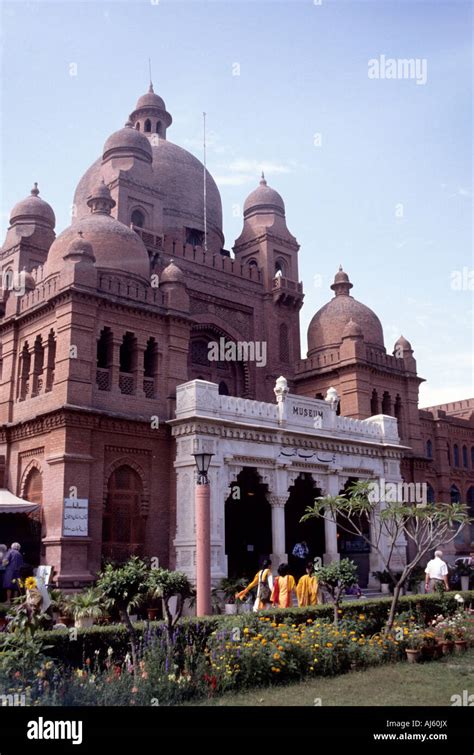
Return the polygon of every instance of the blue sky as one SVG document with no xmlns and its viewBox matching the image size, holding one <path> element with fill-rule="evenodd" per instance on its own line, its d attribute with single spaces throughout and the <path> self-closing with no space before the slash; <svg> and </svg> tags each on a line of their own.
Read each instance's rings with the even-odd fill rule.
<svg viewBox="0 0 474 755">
<path fill-rule="evenodd" d="M 1 219 L 3 236 L 11 207 L 38 181 L 42 196 L 55 207 L 58 232 L 67 226 L 74 189 L 85 169 L 100 155 L 106 136 L 123 125 L 138 96 L 148 89 L 148 56 L 152 57 L 154 89 L 164 98 L 174 120 L 167 137 L 202 158 L 202 110 L 207 111 L 208 165 L 221 190 L 227 249 L 240 233 L 241 218 L 234 216 L 264 168 L 268 182 L 282 194 L 286 204 L 288 226 L 301 245 L 299 264 L 306 295 L 302 315 L 302 343 L 306 350 L 306 328 L 314 312 L 332 296 L 329 286 L 340 262 L 354 282 L 353 295 L 376 311 L 382 322 L 388 352 L 401 332 L 413 343 L 419 374 L 427 380 L 420 390 L 420 406 L 473 396 L 472 345 L 472 238 L 472 7 L 467 0 L 404 1 L 312 0 L 284 2 L 134 0 L 106 2 L 25 2 L 3 3 Z M 414 79 L 369 79 L 368 60 L 381 57 L 426 59 L 427 82 L 419 85 Z M 464 280 L 459 289 L 451 285 L 457 271 Z M 70 63 L 77 65 L 77 76 L 70 76 Z"/>
</svg>

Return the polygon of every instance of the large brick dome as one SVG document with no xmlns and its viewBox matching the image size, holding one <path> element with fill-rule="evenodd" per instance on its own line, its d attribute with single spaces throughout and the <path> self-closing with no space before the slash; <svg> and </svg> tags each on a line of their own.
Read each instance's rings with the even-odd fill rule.
<svg viewBox="0 0 474 755">
<path fill-rule="evenodd" d="M 343 337 L 347 335 L 346 327 L 351 320 L 358 325 L 366 344 L 381 349 L 385 350 L 382 325 L 376 314 L 368 307 L 355 299 L 348 292 L 353 286 L 347 274 L 340 268 L 331 287 L 335 292 L 334 298 L 321 308 L 313 317 L 308 328 L 308 357 L 320 351 L 339 346 Z"/>
<path fill-rule="evenodd" d="M 57 273 L 63 268 L 65 255 L 71 253 L 71 245 L 78 244 L 77 234 L 80 233 L 80 243 L 85 242 L 90 248 L 97 267 L 138 276 L 149 280 L 150 266 L 148 253 L 142 239 L 132 230 L 111 216 L 110 212 L 115 204 L 108 188 L 102 179 L 92 190 L 87 202 L 89 214 L 64 230 L 52 244 L 48 254 L 46 266 L 46 275 Z"/>
</svg>

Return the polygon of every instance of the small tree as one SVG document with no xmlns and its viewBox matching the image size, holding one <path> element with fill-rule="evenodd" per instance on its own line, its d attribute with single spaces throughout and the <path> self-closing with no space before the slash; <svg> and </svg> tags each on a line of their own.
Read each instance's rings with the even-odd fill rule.
<svg viewBox="0 0 474 755">
<path fill-rule="evenodd" d="M 471 521 L 464 505 L 458 503 L 414 504 L 386 501 L 383 508 L 373 494 L 371 481 L 358 481 L 351 485 L 345 495 L 317 497 L 313 507 L 307 507 L 306 513 L 300 521 L 306 521 L 316 517 L 327 519 L 333 522 L 337 519 L 338 527 L 351 534 L 356 534 L 368 543 L 378 555 L 382 564 L 389 573 L 394 586 L 393 598 L 385 630 L 386 634 L 390 631 L 394 623 L 400 592 L 413 571 L 431 550 L 442 543 L 447 544 L 453 541 L 462 528 Z M 390 563 L 401 537 L 413 544 L 415 553 L 411 561 L 407 562 L 401 573 L 394 570 Z M 372 537 L 368 535 L 363 526 L 364 519 L 371 523 Z"/>
<path fill-rule="evenodd" d="M 148 588 L 150 596 L 154 599 L 161 598 L 163 607 L 163 611 L 167 626 L 168 637 L 171 642 L 173 631 L 181 616 L 184 605 L 184 600 L 191 595 L 191 586 L 187 577 L 183 572 L 171 571 L 161 568 L 151 570 L 148 579 Z M 172 596 L 176 596 L 177 600 L 176 611 L 174 617 L 170 609 L 169 601 Z"/>
<path fill-rule="evenodd" d="M 147 583 L 148 569 L 145 563 L 135 556 L 122 566 L 115 567 L 109 563 L 99 576 L 97 583 L 98 590 L 102 593 L 105 606 L 110 609 L 114 608 L 118 610 L 120 617 L 128 631 L 130 642 L 134 676 L 137 672 L 136 636 L 134 628 L 130 618 L 130 611 L 138 607 L 143 601 L 146 595 L 148 587 Z"/>
<path fill-rule="evenodd" d="M 318 569 L 317 576 L 319 585 L 325 587 L 329 594 L 334 607 L 334 624 L 338 626 L 338 613 L 342 596 L 346 589 L 357 583 L 357 565 L 348 558 L 339 561 L 335 561 Z"/>
</svg>

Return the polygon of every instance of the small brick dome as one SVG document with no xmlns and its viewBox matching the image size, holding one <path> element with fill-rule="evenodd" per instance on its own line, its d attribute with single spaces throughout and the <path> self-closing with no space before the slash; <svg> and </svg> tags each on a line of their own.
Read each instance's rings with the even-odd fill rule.
<svg viewBox="0 0 474 755">
<path fill-rule="evenodd" d="M 396 351 L 400 349 L 402 349 L 402 351 L 412 351 L 412 347 L 409 341 L 402 335 L 396 340 L 394 347 L 394 351 Z"/>
<path fill-rule="evenodd" d="M 140 132 L 133 128 L 132 123 L 128 120 L 125 127 L 115 132 L 106 140 L 103 150 L 103 162 L 113 157 L 126 157 L 131 156 L 151 164 L 153 159 L 150 141 Z"/>
<path fill-rule="evenodd" d="M 285 216 L 285 207 L 284 202 L 280 194 L 272 188 L 268 186 L 263 173 L 258 187 L 247 196 L 244 205 L 244 218 L 245 218 L 257 212 L 264 213 L 276 213 Z"/>
<path fill-rule="evenodd" d="M 173 259 L 171 259 L 168 265 L 164 269 L 160 277 L 160 284 L 167 283 L 180 283 L 184 284 L 185 277 L 183 271 L 175 263 Z"/>
<path fill-rule="evenodd" d="M 353 298 L 349 293 L 352 284 L 344 271 L 340 268 L 331 287 L 335 292 L 334 298 L 321 308 L 313 317 L 308 328 L 308 357 L 319 351 L 340 345 L 343 337 L 350 333 L 356 333 L 358 337 L 363 336 L 367 345 L 385 350 L 382 326 L 378 317 L 370 308 Z"/>
<path fill-rule="evenodd" d="M 51 206 L 39 197 L 39 192 L 37 183 L 35 183 L 29 196 L 16 204 L 13 208 L 10 215 L 10 225 L 12 226 L 18 223 L 38 223 L 54 229 L 56 220 L 54 212 Z"/>
<path fill-rule="evenodd" d="M 88 259 L 92 262 L 95 262 L 95 258 L 93 250 L 92 244 L 83 237 L 83 232 L 79 230 L 77 237 L 74 238 L 68 246 L 63 259 L 72 258 L 84 258 Z"/>
<path fill-rule="evenodd" d="M 143 108 L 149 109 L 150 108 L 155 108 L 161 110 L 166 111 L 166 107 L 164 101 L 161 97 L 154 93 L 153 85 L 151 84 L 148 92 L 139 98 L 136 104 L 135 110 L 139 110 Z"/>
<path fill-rule="evenodd" d="M 358 323 L 351 319 L 347 324 L 344 329 L 342 334 L 342 338 L 358 338 L 363 337 L 363 332 Z"/>
</svg>

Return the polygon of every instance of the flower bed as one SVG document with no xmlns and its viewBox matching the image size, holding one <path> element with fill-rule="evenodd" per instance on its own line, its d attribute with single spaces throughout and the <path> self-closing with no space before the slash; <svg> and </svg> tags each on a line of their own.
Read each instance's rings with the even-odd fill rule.
<svg viewBox="0 0 474 755">
<path fill-rule="evenodd" d="M 0 648 L 0 685 L 2 693 L 26 692 L 28 704 L 55 705 L 168 705 L 217 694 L 230 689 L 246 689 L 261 685 L 286 683 L 317 675 L 327 676 L 398 660 L 405 657 L 405 649 L 434 645 L 437 635 L 437 627 L 445 621 L 453 621 L 469 642 L 474 643 L 474 618 L 459 610 L 448 617 L 447 609 L 453 599 L 449 596 L 417 596 L 403 598 L 400 603 L 401 611 L 389 637 L 380 632 L 390 604 L 389 600 L 351 602 L 343 604 L 338 628 L 327 617 L 332 614 L 332 606 L 321 606 L 309 609 L 286 609 L 242 616 L 221 616 L 182 620 L 169 638 L 164 622 L 135 624 L 138 661 L 134 669 L 131 661 L 126 630 L 120 625 L 82 629 L 73 634 L 66 630 L 39 632 L 24 645 L 7 649 L 15 637 L 3 634 L 4 643 Z M 463 593 L 466 602 L 474 597 L 473 593 Z M 26 661 L 19 668 L 17 659 Z M 446 613 L 440 618 L 441 607 Z"/>
<path fill-rule="evenodd" d="M 57 630 L 41 633 L 46 644 L 50 646 L 46 653 L 51 657 L 76 667 L 81 665 L 87 657 L 93 657 L 97 649 L 104 659 L 108 648 L 112 646 L 115 656 L 124 656 L 128 649 L 128 640 L 125 627 L 120 623 L 77 630 L 77 639 L 72 640 L 68 630 Z M 215 630 L 229 628 L 242 628 L 250 625 L 256 619 L 254 614 L 227 616 L 219 615 L 203 618 L 182 618 L 178 627 L 180 636 L 184 633 L 183 643 L 190 645 L 205 643 L 206 638 Z M 343 603 L 341 618 L 357 620 L 359 630 L 367 635 L 380 632 L 387 618 L 391 600 L 387 598 L 374 600 L 357 600 Z M 403 596 L 399 602 L 399 612 L 413 611 L 419 624 L 428 624 L 440 614 L 448 612 L 454 613 L 457 603 L 452 592 L 443 599 L 436 595 Z M 290 620 L 295 624 L 305 623 L 310 618 L 315 620 L 322 619 L 332 620 L 333 610 L 332 605 L 320 605 L 315 607 L 279 609 L 260 612 L 259 616 L 270 618 L 277 623 Z M 135 626 L 139 642 L 143 640 L 148 627 L 162 626 L 162 622 L 153 622 L 149 625 L 144 622 L 138 622 Z M 461 593 L 466 603 L 474 602 L 474 591 Z M 364 620 L 357 618 L 363 614 Z"/>
</svg>

